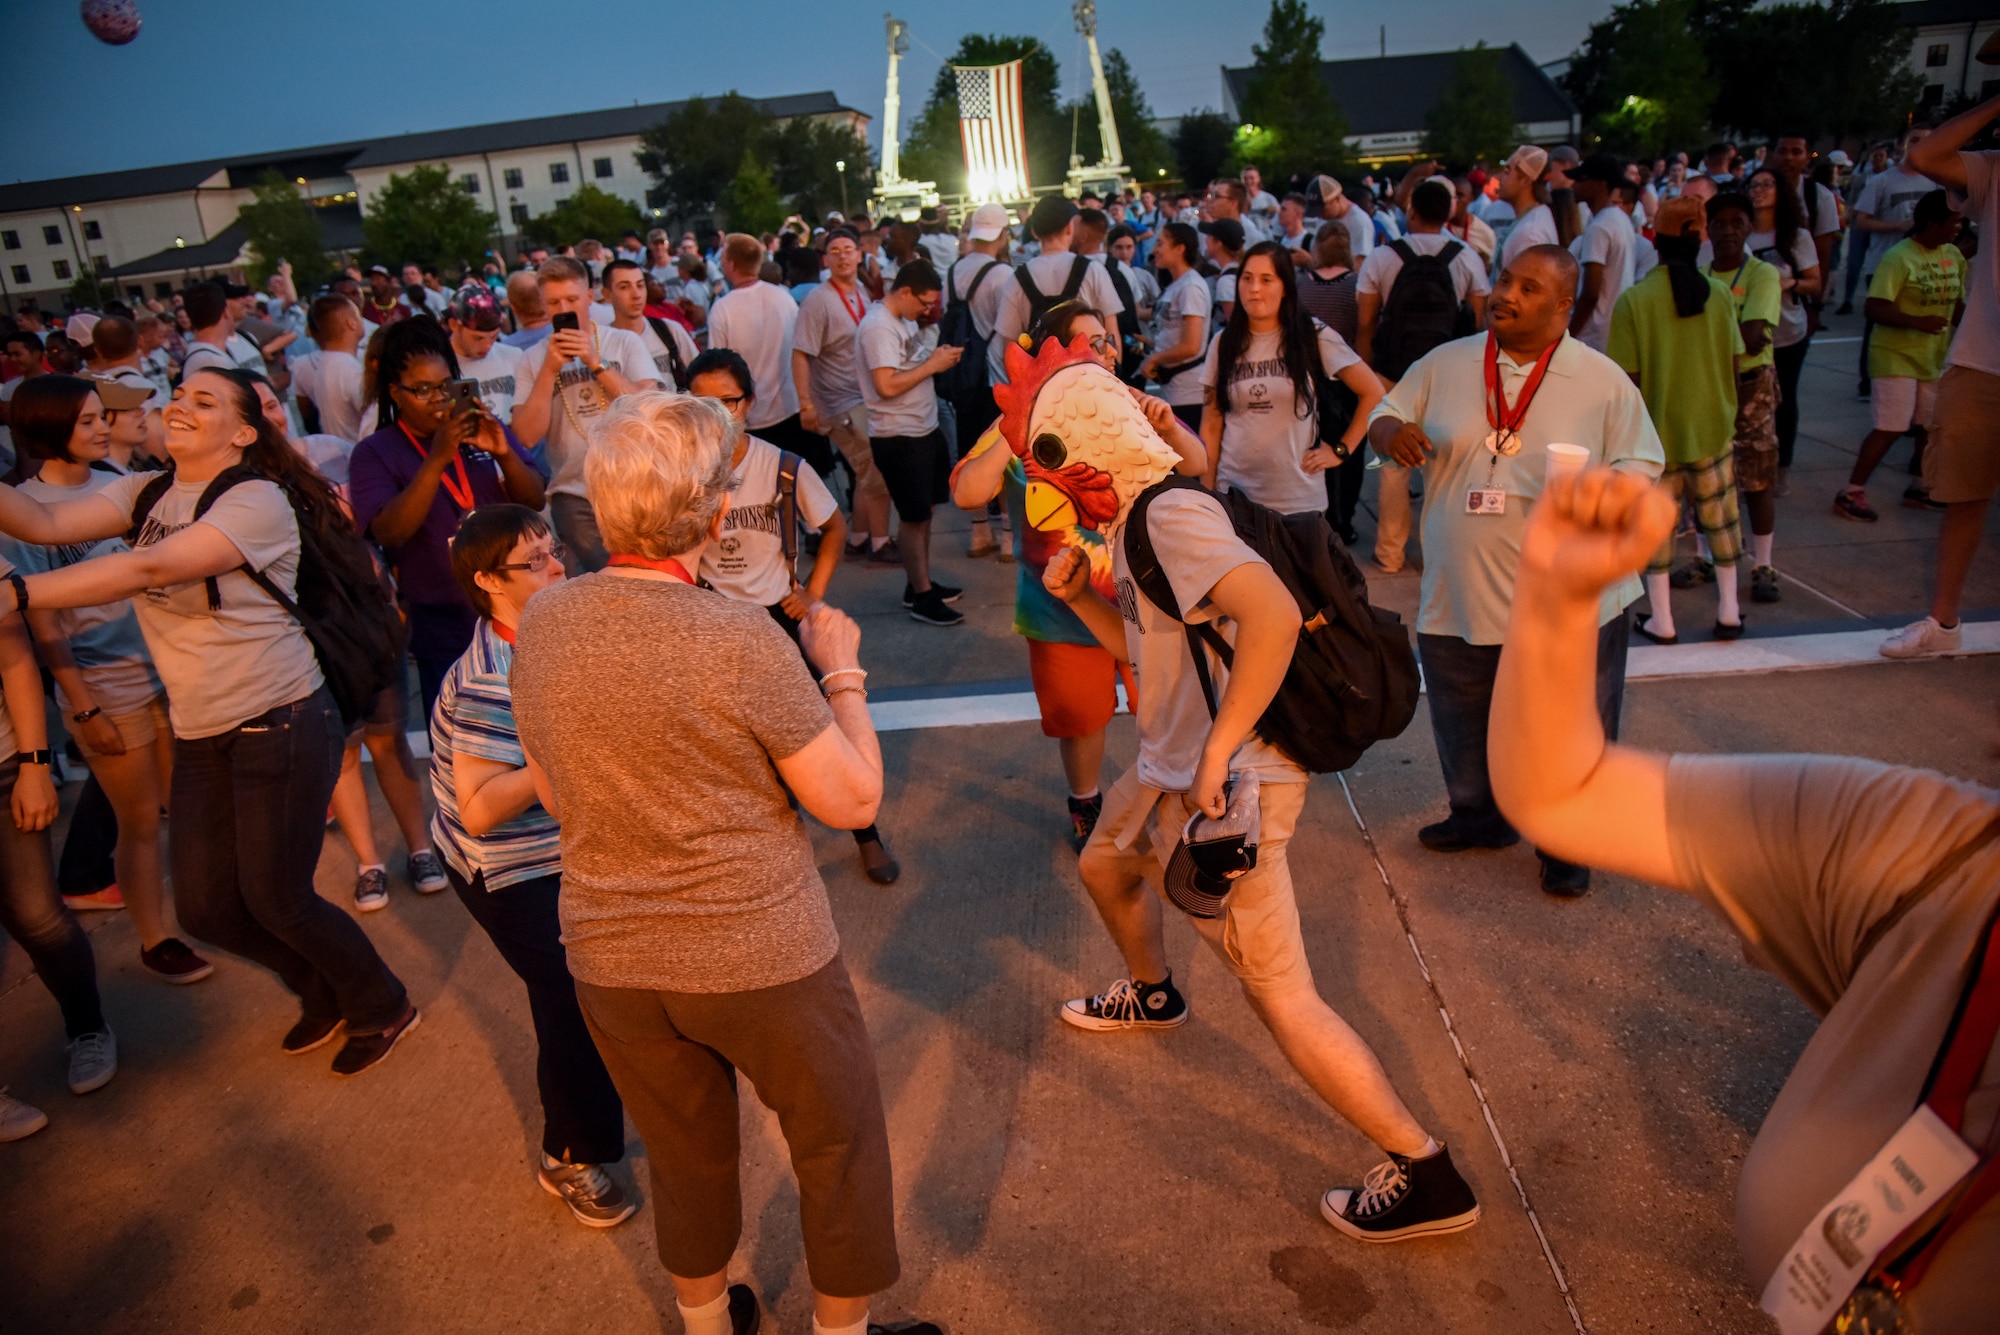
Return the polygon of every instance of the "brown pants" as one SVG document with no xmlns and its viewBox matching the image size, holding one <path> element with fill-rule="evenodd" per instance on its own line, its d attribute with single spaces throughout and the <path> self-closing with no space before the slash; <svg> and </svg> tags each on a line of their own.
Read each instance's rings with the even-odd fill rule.
<svg viewBox="0 0 2000 1335">
<path fill-rule="evenodd" d="M 813 975 L 781 986 L 734 993 L 659 992 L 575 984 L 586 1022 L 630 1116 L 648 1148 L 659 1255 L 668 1272 L 688 1279 L 724 1271 L 740 1240 L 742 1217 L 737 1070 L 741 1070 L 780 1120 L 798 1184 L 804 1248 L 813 1289 L 831 1297 L 863 1297 L 888 1289 L 899 1276 L 888 1138 L 870 1037 L 843 961 L 838 955 Z"/>
</svg>

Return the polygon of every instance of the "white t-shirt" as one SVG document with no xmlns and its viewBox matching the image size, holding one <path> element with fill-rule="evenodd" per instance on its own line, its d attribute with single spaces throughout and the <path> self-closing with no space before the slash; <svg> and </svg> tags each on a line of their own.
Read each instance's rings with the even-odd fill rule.
<svg viewBox="0 0 2000 1335">
<path fill-rule="evenodd" d="M 1965 314 L 1948 353 L 1948 363 L 2000 376 L 2000 272 L 1996 271 L 1995 249 L 2000 246 L 2000 151 L 1962 151 L 1959 155 L 1967 173 L 1968 189 L 1963 198 L 1954 193 L 1953 204 L 1974 218 L 1983 242 L 1970 264 L 1964 291 Z"/>
<path fill-rule="evenodd" d="M 940 273 L 955 263 L 959 255 L 958 238 L 947 232 L 922 234 L 919 238 L 919 244 L 925 256 Z"/>
<path fill-rule="evenodd" d="M 183 380 L 197 371 L 223 369 L 242 369 L 230 351 L 212 344 L 191 338 L 187 342 L 181 373 Z M 261 373 L 261 365 L 257 369 Z"/>
<path fill-rule="evenodd" d="M 588 432 L 593 419 L 605 413 L 609 401 L 581 360 L 572 360 L 557 372 L 556 402 L 552 406 L 546 437 L 546 457 L 553 474 L 550 491 L 587 497 L 583 466 L 588 450 Z M 659 383 L 653 362 L 640 339 L 631 332 L 593 323 L 600 360 L 629 380 L 647 385 Z M 521 387 L 532 386 L 549 354 L 550 342 L 546 340 L 525 351 L 519 373 Z"/>
<path fill-rule="evenodd" d="M 1808 229 L 1814 237 L 1838 233 L 1842 230 L 1837 191 L 1829 186 L 1818 186 L 1807 177 L 1801 177 L 1798 189 L 1802 212 L 1808 223 Z"/>
<path fill-rule="evenodd" d="M 522 368 L 527 356 L 523 351 L 496 340 L 487 355 L 477 360 L 458 358 L 461 377 L 478 381 L 480 401 L 501 424 L 510 423 L 518 394 L 527 387 L 522 380 Z"/>
<path fill-rule="evenodd" d="M 1280 356 L 1278 332 L 1253 334 L 1232 370 L 1228 408 L 1223 417 L 1223 434 L 1218 452 L 1217 487 L 1239 487 L 1251 500 L 1284 514 L 1324 510 L 1328 500 L 1325 473 L 1307 474 L 1300 460 L 1317 441 L 1316 402 L 1312 385 L 1296 391 Z M 1331 378 L 1360 360 L 1337 332 L 1321 324 L 1318 328 L 1318 350 L 1325 373 Z M 1219 381 L 1220 339 L 1212 342 L 1199 379 L 1203 389 L 1215 389 Z"/>
<path fill-rule="evenodd" d="M 1010 269 L 1003 262 L 983 253 L 975 252 L 960 258 L 952 267 L 949 276 L 949 289 L 968 302 L 975 329 L 982 336 L 991 338 L 997 319 L 1001 297 Z M 984 269 L 996 264 L 1001 266 L 1000 271 L 989 275 L 974 288 L 975 281 Z"/>
<path fill-rule="evenodd" d="M 1602 266 L 1603 278 L 1597 302 L 1584 329 L 1577 335 L 1582 342 L 1601 353 L 1606 348 L 1612 311 L 1618 299 L 1634 282 L 1634 230 L 1629 216 L 1622 209 L 1608 208 L 1592 216 L 1588 228 L 1572 244 L 1572 250 L 1581 265 L 1598 264 Z"/>
<path fill-rule="evenodd" d="M 652 321 L 642 318 L 642 326 L 636 335 L 644 346 L 656 373 L 656 379 L 661 387 L 671 390 L 676 387 L 672 373 L 672 361 L 667 347 L 654 328 Z M 659 322 L 667 329 L 679 354 L 683 371 L 699 356 L 699 351 L 686 331 L 675 321 L 663 319 Z"/>
<path fill-rule="evenodd" d="M 1477 250 L 1461 238 L 1445 232 L 1409 234 L 1401 239 L 1417 255 L 1440 255 L 1449 244 L 1457 243 L 1460 248 L 1450 265 L 1454 291 L 1463 304 L 1470 296 L 1487 294 L 1491 288 L 1484 264 Z M 1404 264 L 1393 244 L 1376 247 L 1362 263 L 1357 278 L 1357 294 L 1372 294 L 1386 301 Z"/>
<path fill-rule="evenodd" d="M 1172 619 L 1147 599 L 1129 575 L 1122 530 L 1112 536 L 1113 569 L 1130 660 L 1145 685 L 1138 697 L 1139 752 L 1136 769 L 1140 783 L 1163 792 L 1185 792 L 1190 788 L 1212 721 L 1193 662 L 1183 622 Z M 1146 516 L 1148 534 L 1186 623 L 1211 622 L 1232 646 L 1236 637 L 1236 623 L 1218 613 L 1208 599 L 1215 586 L 1235 568 L 1262 560 L 1237 534 L 1216 498 L 1193 490 L 1169 490 L 1150 502 Z M 1304 783 L 1305 772 L 1253 731 L 1232 757 L 1231 772 L 1274 783 Z M 1218 700 L 1226 689 L 1227 670 L 1212 653 L 1208 664 Z"/>
<path fill-rule="evenodd" d="M 857 285 L 851 297 L 829 281 L 813 287 L 801 302 L 794 334 L 794 350 L 808 357 L 808 382 L 822 426 L 847 413 L 863 402 L 856 342 L 859 326 L 871 304 L 866 289 Z"/>
<path fill-rule="evenodd" d="M 258 344 L 240 332 L 232 332 L 225 344 L 225 352 L 231 357 L 238 368 L 258 374 L 265 374 L 267 369 L 264 357 Z"/>
<path fill-rule="evenodd" d="M 253 717 L 311 694 L 324 683 L 317 657 L 300 624 L 239 568 L 217 577 L 221 606 L 211 611 L 204 579 L 148 590 L 133 601 L 155 666 L 168 692 L 171 724 L 177 737 L 200 738 L 220 734 Z M 206 482 L 170 484 L 142 525 L 134 549 L 146 549 L 195 522 L 211 526 L 228 538 L 249 565 L 263 572 L 289 595 L 295 594 L 300 554 L 299 528 L 291 505 L 275 483 L 260 480 L 234 485 L 196 522 L 192 515 Z M 100 494 L 127 515 L 156 473 L 135 473 L 106 482 Z"/>
<path fill-rule="evenodd" d="M 995 275 L 987 280 L 988 287 L 998 282 L 1001 288 L 994 328 L 996 335 L 989 344 L 989 368 L 992 383 L 1005 383 L 1004 348 L 1029 328 L 1030 301 L 1018 282 L 1018 272 L 1024 268 L 1037 289 L 1053 301 L 1066 287 L 1074 260 L 1082 260 L 1085 267 L 1077 298 L 1107 315 L 1123 316 L 1128 328 L 1130 320 L 1104 266 L 1091 264 L 1088 259 L 1065 252 L 1037 256 L 1006 276 Z"/>
<path fill-rule="evenodd" d="M 1211 281 L 1212 297 L 1218 312 L 1218 320 L 1226 319 L 1220 309 L 1225 306 L 1233 306 L 1236 296 L 1240 266 L 1232 264 L 1217 274 Z"/>
<path fill-rule="evenodd" d="M 322 349 L 304 366 L 294 372 L 294 386 L 298 394 L 311 400 L 318 410 L 321 431 L 356 444 L 362 437 L 361 420 L 365 406 L 362 362 L 351 353 Z"/>
<path fill-rule="evenodd" d="M 799 305 L 786 288 L 758 281 L 732 290 L 715 303 L 708 314 L 708 341 L 710 348 L 731 348 L 738 352 L 749 366 L 757 393 L 749 409 L 748 427 L 754 431 L 782 422 L 800 411 L 790 370 Z"/>
<path fill-rule="evenodd" d="M 1185 323 L 1190 318 L 1202 320 L 1202 338 L 1205 343 L 1212 342 L 1214 332 L 1213 299 L 1205 279 L 1195 270 L 1189 269 L 1167 286 L 1155 305 L 1156 349 L 1165 351 L 1178 347 L 1184 337 Z M 1199 405 L 1203 400 L 1201 369 L 1198 363 L 1176 374 L 1160 388 L 1160 395 L 1167 404 L 1178 406 Z"/>
<path fill-rule="evenodd" d="M 1878 220 L 1908 225 L 1912 220 L 1916 202 L 1938 186 L 1927 178 L 1898 164 L 1870 178 L 1854 202 L 1855 213 L 1866 213 Z M 1868 232 L 1868 249 L 1864 263 L 1864 272 L 1871 275 L 1888 249 L 1908 235 L 1907 231 L 1897 232 Z"/>
<path fill-rule="evenodd" d="M 1635 229 L 1633 240 L 1633 280 L 1635 284 L 1642 279 L 1660 263 L 1656 246 L 1641 232 Z"/>
<path fill-rule="evenodd" d="M 1358 205 L 1350 205 L 1346 213 L 1338 221 L 1348 230 L 1351 256 L 1356 267 L 1374 248 L 1375 236 L 1372 218 Z"/>
<path fill-rule="evenodd" d="M 876 368 L 903 372 L 923 363 L 937 346 L 937 326 L 921 327 L 914 321 L 897 318 L 884 303 L 872 306 L 858 329 L 857 340 L 861 370 L 860 387 L 867 410 L 870 437 L 922 437 L 938 426 L 935 377 L 926 377 L 901 395 L 886 398 L 877 391 L 872 373 Z"/>
<path fill-rule="evenodd" d="M 699 575 L 717 590 L 730 598 L 765 606 L 778 603 L 790 593 L 796 575 L 784 567 L 782 528 L 784 517 L 778 491 L 781 450 L 754 436 L 749 436 L 743 461 L 732 476 L 729 503 L 720 537 L 706 544 L 700 556 Z M 815 531 L 837 510 L 832 494 L 811 466 L 800 462 L 795 491 L 797 518 Z"/>
<path fill-rule="evenodd" d="M 1558 244 L 1559 240 L 1553 213 L 1547 205 L 1537 203 L 1514 222 L 1502 243 L 1497 266 L 1503 270 L 1519 253 L 1532 246 Z"/>
</svg>

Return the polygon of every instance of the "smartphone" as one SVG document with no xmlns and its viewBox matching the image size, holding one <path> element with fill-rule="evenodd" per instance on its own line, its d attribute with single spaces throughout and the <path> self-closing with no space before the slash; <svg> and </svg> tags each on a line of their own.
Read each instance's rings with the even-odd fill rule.
<svg viewBox="0 0 2000 1335">
<path fill-rule="evenodd" d="M 551 319 L 551 330 L 558 332 L 567 330 L 572 331 L 579 329 L 579 317 L 573 312 L 561 312 L 553 315 Z"/>
<path fill-rule="evenodd" d="M 447 392 L 454 412 L 482 412 L 482 404 L 478 394 L 478 381 L 471 379 L 454 379 L 447 383 Z"/>
</svg>

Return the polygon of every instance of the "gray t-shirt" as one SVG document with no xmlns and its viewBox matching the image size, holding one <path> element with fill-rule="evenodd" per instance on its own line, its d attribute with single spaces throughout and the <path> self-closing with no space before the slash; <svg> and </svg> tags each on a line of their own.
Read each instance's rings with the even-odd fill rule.
<svg viewBox="0 0 2000 1335">
<path fill-rule="evenodd" d="M 605 392 L 582 360 L 572 360 L 559 369 L 546 436 L 547 456 L 552 473 L 551 492 L 587 496 L 584 463 L 588 453 L 589 435 L 610 404 Z M 642 387 L 659 384 L 659 374 L 643 342 L 634 333 L 593 322 L 600 361 Z M 534 384 L 551 349 L 546 340 L 526 350 L 518 371 L 517 394 Z"/>
<path fill-rule="evenodd" d="M 1083 258 L 1066 252 L 1039 255 L 1006 274 L 989 276 L 984 286 L 1000 285 L 994 326 L 995 336 L 989 344 L 988 355 L 991 382 L 1005 383 L 1004 347 L 1028 329 L 1031 304 L 1017 277 L 1024 269 L 1038 290 L 1053 301 L 1066 288 L 1074 259 Z M 1087 260 L 1077 298 L 1099 311 L 1118 318 L 1122 332 L 1132 330 L 1134 317 L 1127 313 L 1107 270 L 1100 264 L 1090 264 Z"/>
<path fill-rule="evenodd" d="M 831 713 L 794 645 L 763 608 L 688 585 L 599 573 L 572 579 L 537 596 L 521 621 L 511 676 L 514 710 L 524 748 L 547 773 L 562 824 L 562 929 L 572 974 L 598 986 L 707 993 L 738 992 L 780 985 L 809 975 L 833 958 L 839 944 L 809 839 L 772 764 L 796 753 L 833 725 Z"/>
<path fill-rule="evenodd" d="M 937 347 L 937 325 L 920 326 L 914 321 L 895 316 L 886 304 L 872 307 L 860 325 L 857 340 L 862 377 L 860 390 L 866 404 L 870 437 L 921 437 L 938 427 L 938 415 L 935 377 L 925 377 L 899 395 L 885 396 L 877 390 L 872 373 L 876 368 L 899 372 L 910 370 L 924 363 Z"/>
<path fill-rule="evenodd" d="M 240 568 L 217 577 L 221 607 L 211 610 L 204 579 L 146 591 L 133 602 L 156 669 L 168 693 L 170 720 L 176 737 L 200 738 L 224 733 L 245 720 L 309 695 L 324 682 L 315 653 L 300 624 Z M 277 484 L 261 480 L 241 483 L 227 490 L 198 522 L 192 518 L 206 482 L 176 482 L 168 487 L 143 522 L 133 547 L 140 550 L 160 542 L 196 522 L 216 528 L 233 543 L 249 566 L 266 574 L 289 595 L 295 595 L 301 547 L 296 515 Z M 136 473 L 109 481 L 98 493 L 128 515 L 155 473 Z"/>
<path fill-rule="evenodd" d="M 1824 1019 L 1779 1092 L 1743 1165 L 1737 1193 L 1737 1234 L 1753 1290 L 1761 1290 L 1801 1231 L 1889 1140 L 1914 1110 L 1971 972 L 1972 960 L 2000 899 L 2000 845 L 1989 844 L 1888 930 L 1863 959 L 1856 956 L 1876 925 L 1945 858 L 2000 813 L 2000 793 L 1937 774 L 1859 759 L 1809 756 L 1675 756 L 1667 774 L 1667 828 L 1677 874 L 1743 935 L 1750 956 L 1785 981 Z M 1916 1328 L 1928 1335 L 1972 1335 L 1993 1330 L 1994 1274 L 2000 1270 L 2000 1200 L 1990 1201 L 1951 1239 L 1909 1301 Z M 2000 1111 L 2000 1043 L 1969 1097 L 1963 1136 L 1976 1147 L 1987 1142 Z"/>
<path fill-rule="evenodd" d="M 1123 527 L 1110 537 L 1118 607 L 1126 623 L 1128 654 L 1137 675 L 1140 749 L 1136 765 L 1140 783 L 1164 792 L 1188 791 L 1212 722 L 1183 626 L 1153 604 L 1131 578 L 1124 554 Z M 1239 537 L 1215 497 L 1189 489 L 1165 492 L 1150 503 L 1146 517 L 1151 543 L 1188 623 L 1213 622 L 1228 643 L 1235 643 L 1235 624 L 1207 601 L 1216 584 L 1237 567 L 1263 560 Z M 1266 783 L 1304 783 L 1307 775 L 1280 751 L 1253 733 L 1232 757 L 1231 773 L 1247 773 Z M 1218 702 L 1226 688 L 1229 673 L 1212 653 L 1208 662 Z"/>
<path fill-rule="evenodd" d="M 801 302 L 794 334 L 793 350 L 808 355 L 808 382 L 822 426 L 863 403 L 861 374 L 856 355 L 856 334 L 870 304 L 866 290 L 860 288 L 850 297 L 829 281 L 814 286 Z"/>
</svg>

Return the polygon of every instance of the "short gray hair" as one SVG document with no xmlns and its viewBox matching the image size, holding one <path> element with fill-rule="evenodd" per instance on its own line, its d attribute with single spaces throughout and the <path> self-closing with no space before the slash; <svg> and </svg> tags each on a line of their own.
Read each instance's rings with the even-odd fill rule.
<svg viewBox="0 0 2000 1335">
<path fill-rule="evenodd" d="M 723 507 L 730 484 L 731 457 L 738 432 L 727 411 L 715 401 L 650 390 L 623 396 L 614 402 L 593 433 L 584 471 L 592 505 L 607 551 L 656 559 L 680 556 L 701 546 Z"/>
</svg>

